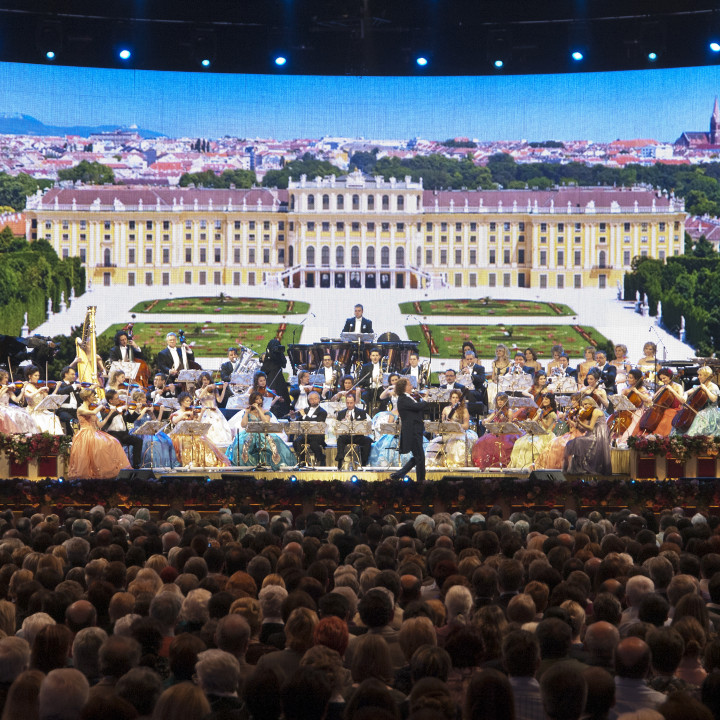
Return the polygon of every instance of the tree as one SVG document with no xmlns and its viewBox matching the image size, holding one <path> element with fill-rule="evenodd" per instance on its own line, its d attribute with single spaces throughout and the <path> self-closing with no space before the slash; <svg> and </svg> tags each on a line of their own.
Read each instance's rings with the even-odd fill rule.
<svg viewBox="0 0 720 720">
<path fill-rule="evenodd" d="M 254 171 L 237 169 L 239 170 L 226 170 L 220 175 L 215 174 L 212 170 L 194 173 L 184 173 L 179 180 L 180 187 L 186 187 L 192 184 L 196 187 L 211 188 L 229 188 L 232 184 L 239 188 L 250 188 L 257 183 Z"/>
<path fill-rule="evenodd" d="M 371 151 L 358 151 L 353 154 L 350 159 L 350 169 L 357 169 L 366 174 L 373 174 L 377 161 L 378 148 L 375 148 Z"/>
<path fill-rule="evenodd" d="M 341 169 L 326 161 L 319 160 L 309 153 L 305 153 L 302 158 L 290 162 L 285 165 L 282 170 L 272 170 L 268 171 L 263 179 L 263 186 L 268 187 L 287 188 L 290 177 L 297 179 L 303 174 L 310 178 L 318 176 L 324 177 L 330 175 L 340 176 L 342 173 Z"/>
<path fill-rule="evenodd" d="M 37 180 L 25 173 L 20 173 L 16 176 L 12 176 L 4 172 L 0 174 L 0 205 L 9 207 L 17 211 L 24 210 L 27 197 L 35 194 L 38 189 L 43 189 L 53 185 L 52 181 L 43 179 Z"/>
<path fill-rule="evenodd" d="M 107 184 L 113 184 L 115 180 L 112 169 L 98 162 L 90 162 L 83 160 L 77 165 L 71 168 L 58 171 L 58 179 L 62 181 L 82 182 L 84 184 L 98 185 Z"/>
<path fill-rule="evenodd" d="M 696 257 L 705 258 L 710 257 L 716 254 L 713 244 L 708 241 L 704 235 L 701 235 L 693 245 L 691 250 L 691 254 Z"/>
</svg>

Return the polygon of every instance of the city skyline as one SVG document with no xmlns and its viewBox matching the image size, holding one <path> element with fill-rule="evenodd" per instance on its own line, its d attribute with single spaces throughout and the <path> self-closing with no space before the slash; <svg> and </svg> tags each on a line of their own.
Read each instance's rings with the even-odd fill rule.
<svg viewBox="0 0 720 720">
<path fill-rule="evenodd" d="M 604 143 L 617 139 L 646 138 L 671 143 L 685 130 L 707 130 L 714 97 L 720 93 L 720 67 L 712 67 L 553 75 L 478 77 L 341 77 L 178 73 L 0 63 L 0 112 L 28 114 L 49 125 L 133 125 L 174 137 L 261 137 L 282 140 L 331 136 L 397 140 L 418 137 L 437 141 L 450 137 L 469 137 L 484 141 L 521 140 L 591 140 Z"/>
</svg>

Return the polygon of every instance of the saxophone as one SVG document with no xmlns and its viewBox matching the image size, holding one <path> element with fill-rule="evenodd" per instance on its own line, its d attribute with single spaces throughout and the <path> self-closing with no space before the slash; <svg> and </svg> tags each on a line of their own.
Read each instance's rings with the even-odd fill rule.
<svg viewBox="0 0 720 720">
<path fill-rule="evenodd" d="M 96 306 L 88 306 L 82 329 L 82 338 L 76 338 L 77 377 L 79 382 L 86 383 L 97 386 L 95 392 L 99 399 L 104 399 L 104 391 L 99 385 L 97 369 L 97 355 L 95 323 Z"/>
</svg>

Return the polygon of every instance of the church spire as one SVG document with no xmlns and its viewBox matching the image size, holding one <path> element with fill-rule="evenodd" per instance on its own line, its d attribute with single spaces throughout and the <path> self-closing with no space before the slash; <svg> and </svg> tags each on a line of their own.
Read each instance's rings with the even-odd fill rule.
<svg viewBox="0 0 720 720">
<path fill-rule="evenodd" d="M 720 116 L 720 106 L 716 95 L 713 110 L 710 122 L 710 144 L 714 145 L 719 144 Z"/>
</svg>

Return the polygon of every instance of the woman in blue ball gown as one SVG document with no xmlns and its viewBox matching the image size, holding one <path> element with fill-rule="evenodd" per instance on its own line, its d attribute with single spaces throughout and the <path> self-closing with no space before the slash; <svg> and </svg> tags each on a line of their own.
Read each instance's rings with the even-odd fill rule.
<svg viewBox="0 0 720 720">
<path fill-rule="evenodd" d="M 143 434 L 142 460 L 141 468 L 173 468 L 180 465 L 172 440 L 165 432 L 161 431 L 153 435 Z M 173 410 L 160 405 L 155 412 L 155 408 L 147 403 L 145 393 L 141 391 L 135 391 L 132 396 L 132 402 L 135 406 L 135 412 L 128 415 L 128 419 L 133 421 L 133 435 L 143 425 L 149 421 L 162 421 L 165 414 L 165 419 L 169 424 L 169 417 Z"/>
</svg>

